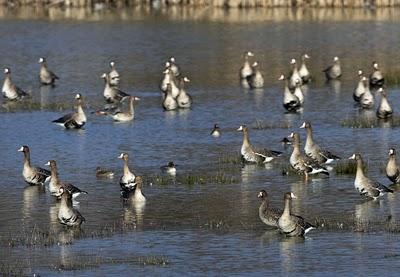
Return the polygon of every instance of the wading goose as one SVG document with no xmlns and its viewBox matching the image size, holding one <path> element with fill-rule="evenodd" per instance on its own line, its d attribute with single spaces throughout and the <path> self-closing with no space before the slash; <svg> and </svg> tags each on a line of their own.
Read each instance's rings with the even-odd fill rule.
<svg viewBox="0 0 400 277">
<path fill-rule="evenodd" d="M 299 74 L 304 84 L 310 82 L 311 80 L 311 75 L 306 65 L 306 60 L 310 58 L 307 54 L 303 54 L 305 55 L 302 55 L 302 63 L 299 70 Z"/>
<path fill-rule="evenodd" d="M 22 174 L 25 181 L 26 182 L 30 185 L 43 185 L 43 184 L 51 179 L 51 174 L 48 170 L 38 167 L 31 166 L 30 157 L 30 150 L 28 146 L 23 146 L 17 151 L 25 153 L 24 154 L 24 161 Z"/>
<path fill-rule="evenodd" d="M 178 104 L 175 98 L 173 97 L 172 92 L 172 87 L 170 82 L 167 86 L 167 90 L 166 95 L 164 99 L 162 104 L 164 109 L 167 111 L 169 111 L 174 110 L 178 108 Z"/>
<path fill-rule="evenodd" d="M 140 97 L 130 96 L 128 98 L 128 110 L 124 112 L 120 110 L 119 109 L 119 108 L 108 110 L 101 110 L 96 112 L 96 114 L 101 114 L 110 116 L 114 121 L 123 122 L 128 122 L 133 120 L 135 115 L 134 108 L 134 104 L 135 102 L 140 100 Z"/>
<path fill-rule="evenodd" d="M 179 66 L 178 66 L 174 57 L 170 57 L 169 62 L 170 63 L 169 67 L 174 76 L 177 77 L 180 75 L 180 71 Z"/>
<path fill-rule="evenodd" d="M 291 92 L 288 86 L 289 81 L 288 80 L 284 75 L 281 75 L 279 79 L 280 80 L 284 80 L 285 82 L 284 88 L 283 103 L 284 108 L 289 111 L 294 112 L 298 110 L 301 106 L 301 104 L 299 100 L 296 95 L 293 94 L 293 92 Z"/>
<path fill-rule="evenodd" d="M 291 237 L 296 236 L 303 236 L 313 229 L 317 228 L 304 220 L 301 216 L 293 215 L 291 212 L 291 200 L 298 198 L 291 192 L 287 192 L 284 196 L 284 204 L 285 202 L 284 210 L 282 214 L 278 220 L 278 227 L 282 233 L 286 235 Z"/>
<path fill-rule="evenodd" d="M 298 70 L 296 61 L 295 59 L 291 59 L 290 63 L 291 67 L 291 73 L 289 79 L 289 87 L 292 91 L 296 87 L 297 83 L 299 83 L 301 87 L 302 81 L 302 79 L 300 75 Z"/>
<path fill-rule="evenodd" d="M 258 68 L 258 62 L 254 62 L 252 65 L 252 73 L 248 79 L 249 86 L 252 88 L 262 88 L 264 85 L 264 79 L 262 75 L 262 74 Z"/>
<path fill-rule="evenodd" d="M 365 76 L 363 79 L 364 87 L 364 93 L 361 95 L 360 100 L 360 104 L 363 109 L 369 109 L 373 108 L 374 104 L 375 103 L 373 94 L 370 91 L 368 80 Z"/>
<path fill-rule="evenodd" d="M 167 165 L 161 166 L 160 168 L 163 173 L 166 173 L 172 175 L 176 175 L 176 164 L 175 166 L 174 162 L 170 161 Z"/>
<path fill-rule="evenodd" d="M 340 159 L 341 158 L 333 154 L 329 151 L 318 146 L 314 141 L 313 137 L 313 133 L 311 123 L 306 121 L 299 127 L 301 128 L 305 128 L 307 134 L 306 141 L 304 149 L 306 155 L 315 160 L 319 163 L 321 164 L 325 163 L 328 164 Z"/>
<path fill-rule="evenodd" d="M 97 167 L 96 170 L 96 177 L 99 178 L 113 178 L 114 176 L 114 172 L 111 170 L 106 169 L 101 167 Z"/>
<path fill-rule="evenodd" d="M 396 157 L 396 150 L 392 148 L 390 149 L 389 150 L 389 158 L 386 167 L 386 174 L 390 181 L 394 183 L 400 183 L 400 172 L 399 168 L 397 164 Z"/>
<path fill-rule="evenodd" d="M 245 52 L 244 57 L 244 61 L 243 65 L 240 69 L 239 73 L 240 79 L 246 79 L 250 77 L 252 75 L 253 71 L 249 61 L 249 57 L 253 57 L 254 55 L 252 52 L 248 51 L 249 52 Z"/>
<path fill-rule="evenodd" d="M 363 163 L 362 158 L 360 154 L 357 153 L 352 155 L 349 159 L 355 160 L 357 164 L 357 168 L 356 175 L 354 183 L 354 185 L 356 189 L 362 196 L 366 196 L 371 198 L 376 199 L 384 195 L 389 192 L 393 194 L 393 190 L 390 189 L 378 182 L 370 179 L 365 176 L 363 170 Z"/>
<path fill-rule="evenodd" d="M 333 60 L 333 64 L 322 71 L 326 74 L 325 75 L 327 80 L 331 80 L 338 79 L 340 78 L 342 74 L 340 62 L 338 57 L 336 55 Z"/>
<path fill-rule="evenodd" d="M 5 76 L 2 88 L 2 92 L 3 96 L 4 97 L 10 100 L 18 100 L 28 96 L 28 94 L 24 91 L 18 87 L 14 85 L 11 79 L 11 71 L 9 68 L 5 68 L 4 71 Z"/>
<path fill-rule="evenodd" d="M 110 84 L 115 86 L 119 84 L 120 78 L 120 76 L 117 70 L 116 69 L 115 62 L 111 60 L 109 64 L 111 69 L 109 73 L 108 73 L 110 80 L 109 79 Z"/>
<path fill-rule="evenodd" d="M 295 170 L 299 173 L 304 174 L 308 179 L 308 175 L 317 174 L 319 173 L 324 174 L 329 176 L 329 173 L 326 168 L 317 163 L 314 159 L 308 157 L 303 155 L 301 152 L 300 147 L 300 137 L 298 133 L 291 133 L 290 137 L 293 139 L 292 146 L 293 144 L 293 151 L 290 157 L 290 164 L 294 170 Z"/>
<path fill-rule="evenodd" d="M 59 194 L 61 198 L 61 202 L 60 207 L 58 214 L 58 218 L 61 224 L 71 227 L 79 227 L 85 220 L 85 218 L 81 215 L 79 211 L 73 207 L 72 198 L 70 191 L 62 186 L 59 190 Z"/>
<path fill-rule="evenodd" d="M 211 136 L 215 137 L 219 137 L 221 136 L 220 127 L 219 128 L 218 124 L 214 124 L 214 126 L 211 132 L 210 133 Z"/>
<path fill-rule="evenodd" d="M 242 131 L 243 133 L 243 142 L 241 148 L 241 152 L 242 160 L 246 162 L 257 163 L 267 163 L 271 161 L 282 154 L 282 152 L 265 149 L 258 151 L 254 150 L 254 149 L 249 140 L 248 127 L 244 125 L 242 125 L 236 130 L 238 131 Z"/>
<path fill-rule="evenodd" d="M 382 87 L 384 84 L 384 78 L 382 73 L 380 70 L 377 62 L 374 62 L 372 63 L 373 67 L 373 72 L 370 74 L 369 81 L 371 87 Z"/>
<path fill-rule="evenodd" d="M 82 97 L 80 93 L 76 94 L 75 98 L 77 102 L 76 109 L 76 111 L 68 114 L 62 117 L 52 121 L 52 122 L 64 127 L 67 129 L 78 129 L 82 128 L 85 124 L 87 119 L 82 107 Z"/>
<path fill-rule="evenodd" d="M 269 226 L 277 227 L 278 225 L 278 220 L 282 214 L 282 210 L 274 208 L 270 206 L 270 201 L 267 193 L 265 190 L 261 190 L 258 194 L 258 198 L 262 199 L 261 200 L 261 204 L 259 208 L 259 217 L 262 222 Z"/>
<path fill-rule="evenodd" d="M 190 108 L 192 104 L 192 97 L 187 93 L 186 92 L 185 87 L 184 87 L 186 82 L 190 82 L 190 80 L 186 77 L 180 79 L 180 87 L 179 94 L 176 99 L 178 104 L 179 108 Z"/>
<path fill-rule="evenodd" d="M 363 75 L 363 74 L 362 70 L 358 70 L 358 74 L 359 80 L 353 94 L 353 97 L 354 101 L 359 102 L 362 94 L 365 92 L 364 78 L 366 79 Z"/>
<path fill-rule="evenodd" d="M 378 118 L 384 119 L 391 118 L 393 114 L 393 110 L 388 101 L 386 93 L 383 88 L 379 88 L 378 91 L 379 92 L 381 93 L 381 97 L 379 106 L 376 113 Z"/>
<path fill-rule="evenodd" d="M 41 66 L 40 67 L 39 77 L 41 84 L 46 85 L 50 85 L 54 84 L 55 80 L 60 78 L 58 76 L 48 69 L 46 59 L 42 57 L 40 57 L 38 62 Z"/>
<path fill-rule="evenodd" d="M 119 157 L 117 158 L 123 159 L 124 163 L 123 172 L 123 174 L 120 179 L 121 192 L 123 193 L 132 191 L 135 189 L 136 183 L 136 176 L 131 172 L 129 168 L 128 161 L 129 157 L 127 153 L 121 153 Z"/>
<path fill-rule="evenodd" d="M 143 185 L 143 180 L 141 176 L 137 176 L 136 179 L 136 187 L 133 196 L 133 201 L 137 203 L 140 202 L 144 202 L 146 201 L 146 197 L 144 195 L 142 191 Z"/>
<path fill-rule="evenodd" d="M 105 80 L 105 87 L 103 93 L 104 99 L 109 103 L 114 103 L 122 101 L 124 98 L 130 96 L 130 95 L 122 91 L 118 88 L 110 83 L 111 80 L 109 74 L 105 73 L 104 72 L 101 76 L 101 78 Z"/>
</svg>

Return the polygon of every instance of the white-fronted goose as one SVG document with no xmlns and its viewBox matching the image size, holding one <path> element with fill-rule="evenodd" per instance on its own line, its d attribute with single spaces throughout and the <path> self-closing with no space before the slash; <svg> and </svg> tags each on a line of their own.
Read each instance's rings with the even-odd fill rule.
<svg viewBox="0 0 400 277">
<path fill-rule="evenodd" d="M 364 77 L 363 79 L 364 87 L 364 92 L 361 96 L 360 99 L 360 103 L 361 107 L 365 109 L 369 109 L 373 108 L 375 102 L 374 97 L 370 90 L 368 82 L 368 79 Z"/>
<path fill-rule="evenodd" d="M 285 82 L 284 88 L 283 103 L 283 107 L 287 110 L 293 112 L 293 111 L 297 111 L 301 106 L 301 104 L 299 100 L 295 94 L 291 91 L 290 90 L 288 84 L 289 82 L 287 78 L 286 79 L 284 75 L 281 75 L 279 79 L 280 80 L 284 80 Z"/>
<path fill-rule="evenodd" d="M 167 165 L 161 166 L 160 168 L 163 173 L 166 173 L 172 175 L 176 175 L 176 164 L 175 166 L 174 162 L 170 161 Z"/>
<path fill-rule="evenodd" d="M 255 150 L 251 144 L 249 139 L 248 128 L 246 125 L 242 125 L 236 130 L 238 131 L 242 131 L 243 133 L 243 142 L 241 148 L 241 150 L 242 160 L 246 162 L 257 163 L 267 163 L 271 161 L 282 154 L 281 152 L 266 149 L 260 150 L 262 151 Z"/>
<path fill-rule="evenodd" d="M 76 111 L 68 114 L 62 117 L 52 121 L 52 122 L 64 127 L 67 129 L 78 129 L 82 128 L 85 124 L 87 119 L 82 107 L 82 97 L 80 93 L 76 94 L 75 98 L 77 102 L 76 109 Z"/>
<path fill-rule="evenodd" d="M 390 181 L 397 184 L 398 183 L 400 183 L 400 172 L 399 168 L 397 164 L 396 157 L 396 151 L 394 148 L 390 148 L 389 151 L 389 158 L 386 167 L 386 174 Z"/>
<path fill-rule="evenodd" d="M 297 84 L 298 83 L 299 83 L 301 87 L 302 81 L 302 79 L 300 75 L 297 67 L 297 63 L 295 59 L 291 59 L 290 63 L 291 67 L 291 73 L 289 77 L 289 88 L 292 90 L 294 90 Z"/>
<path fill-rule="evenodd" d="M 269 226 L 277 227 L 278 225 L 278 220 L 282 214 L 282 210 L 271 207 L 270 204 L 269 198 L 267 192 L 264 190 L 262 190 L 259 192 L 257 197 L 261 199 L 261 204 L 259 208 L 259 217 L 262 222 Z"/>
<path fill-rule="evenodd" d="M 119 84 L 120 78 L 120 76 L 117 70 L 116 71 L 116 66 L 114 61 L 110 61 L 109 66 L 110 64 L 110 72 L 108 74 L 110 78 L 110 84 L 115 86 Z"/>
<path fill-rule="evenodd" d="M 249 51 L 244 53 L 244 62 L 242 67 L 240 68 L 239 75 L 241 79 L 246 79 L 250 77 L 252 75 L 253 71 L 249 61 L 249 57 L 253 57 L 255 55 L 251 52 Z"/>
<path fill-rule="evenodd" d="M 219 128 L 218 124 L 214 124 L 214 126 L 211 132 L 210 133 L 211 136 L 215 137 L 219 137 L 221 136 L 220 127 Z"/>
<path fill-rule="evenodd" d="M 309 55 L 305 54 L 303 55 L 302 56 L 302 63 L 299 69 L 299 74 L 301 78 L 303 83 L 305 84 L 311 81 L 311 74 L 308 69 L 306 65 L 306 60 L 310 58 Z"/>
<path fill-rule="evenodd" d="M 293 215 L 291 212 L 291 200 L 298 198 L 291 192 L 287 192 L 284 196 L 284 204 L 285 202 L 284 210 L 282 214 L 278 220 L 278 227 L 282 233 L 286 235 L 291 237 L 296 236 L 303 236 L 311 230 L 317 228 L 304 220 L 301 216 Z"/>
<path fill-rule="evenodd" d="M 310 122 L 306 121 L 299 127 L 301 128 L 305 128 L 307 134 L 306 141 L 304 149 L 306 155 L 315 160 L 319 163 L 321 164 L 325 163 L 328 164 L 340 159 L 341 158 L 333 154 L 329 151 L 325 149 L 322 149 L 319 145 L 314 142 L 313 135 L 312 127 Z"/>
<path fill-rule="evenodd" d="M 96 177 L 99 178 L 113 178 L 114 176 L 114 172 L 111 170 L 100 167 L 96 167 Z"/>
<path fill-rule="evenodd" d="M 170 82 L 168 85 L 167 83 L 167 90 L 166 95 L 164 99 L 162 104 L 164 109 L 167 111 L 169 111 L 174 110 L 178 108 L 178 104 L 175 98 L 173 97 L 172 92 L 172 87 Z"/>
<path fill-rule="evenodd" d="M 30 185 L 43 185 L 43 184 L 51 179 L 51 172 L 47 170 L 40 167 L 35 167 L 31 165 L 30 156 L 30 150 L 28 146 L 23 146 L 17 150 L 19 151 L 17 152 L 23 152 L 24 154 L 24 158 L 23 169 L 22 174 L 25 181 L 26 182 Z"/>
<path fill-rule="evenodd" d="M 97 114 L 101 114 L 110 116 L 114 121 L 123 122 L 128 122 L 133 120 L 135 116 L 134 105 L 135 102 L 140 100 L 140 97 L 130 96 L 128 98 L 128 110 L 124 112 L 119 109 L 119 108 L 108 110 L 101 110 L 96 112 Z"/>
<path fill-rule="evenodd" d="M 298 133 L 291 133 L 290 137 L 293 139 L 292 146 L 293 144 L 293 151 L 290 157 L 290 164 L 295 171 L 305 175 L 307 179 L 309 175 L 321 173 L 329 176 L 329 173 L 327 169 L 321 165 L 315 160 L 309 157 L 302 154 L 300 148 L 300 137 Z"/>
<path fill-rule="evenodd" d="M 382 72 L 380 71 L 378 63 L 374 61 L 372 64 L 373 66 L 373 71 L 370 75 L 369 80 L 371 88 L 372 87 L 382 87 L 384 84 L 384 78 Z"/>
<path fill-rule="evenodd" d="M 109 75 L 110 74 L 104 73 L 100 77 L 105 80 L 105 87 L 103 93 L 104 99 L 109 103 L 114 103 L 122 101 L 122 100 L 127 97 L 131 95 L 122 91 L 116 86 L 111 84 L 111 79 Z"/>
<path fill-rule="evenodd" d="M 356 177 L 355 178 L 354 185 L 356 189 L 362 196 L 366 196 L 371 198 L 376 199 L 384 195 L 389 192 L 393 194 L 393 190 L 390 189 L 378 182 L 370 179 L 365 176 L 364 174 L 363 167 L 363 163 L 361 155 L 357 153 L 355 153 L 348 159 L 352 159 L 356 161 L 357 165 Z"/>
<path fill-rule="evenodd" d="M 365 92 L 364 78 L 362 70 L 358 70 L 358 74 L 359 80 L 353 94 L 353 97 L 354 101 L 359 102 L 360 102 L 361 95 Z"/>
<path fill-rule="evenodd" d="M 185 83 L 190 81 L 191 80 L 186 77 L 180 79 L 180 87 L 179 94 L 176 99 L 178 104 L 179 108 L 190 108 L 192 104 L 192 97 L 186 92 L 185 87 Z"/>
<path fill-rule="evenodd" d="M 378 118 L 385 119 L 392 117 L 393 113 L 393 110 L 387 99 L 387 97 L 386 93 L 383 88 L 379 88 L 378 91 L 379 92 L 381 93 L 381 97 L 379 106 L 376 113 Z"/>
<path fill-rule="evenodd" d="M 333 64 L 322 71 L 326 74 L 325 75 L 327 80 L 331 80 L 338 79 L 340 78 L 342 74 L 340 62 L 338 57 L 336 55 L 333 59 Z"/>
<path fill-rule="evenodd" d="M 170 65 L 169 67 L 175 77 L 178 77 L 180 75 L 180 71 L 179 66 L 178 66 L 174 57 L 170 57 L 169 61 Z"/>
<path fill-rule="evenodd" d="M 46 60 L 44 57 L 40 57 L 38 62 L 41 66 L 40 67 L 39 77 L 41 84 L 46 85 L 50 85 L 54 84 L 55 80 L 60 78 L 58 76 L 48 69 Z"/>
<path fill-rule="evenodd" d="M 4 71 L 5 76 L 2 88 L 2 92 L 3 96 L 4 97 L 10 100 L 18 100 L 28 96 L 28 94 L 24 91 L 18 87 L 14 85 L 11 79 L 11 71 L 9 68 L 5 68 Z"/>
<path fill-rule="evenodd" d="M 262 74 L 258 68 L 259 65 L 257 61 L 252 64 L 252 74 L 248 78 L 249 86 L 254 89 L 258 88 L 262 88 L 264 85 L 264 79 L 262 75 Z"/>
<path fill-rule="evenodd" d="M 120 185 L 123 193 L 124 192 L 129 192 L 134 190 L 136 185 L 136 176 L 131 172 L 129 168 L 128 161 L 129 157 L 127 153 L 121 153 L 119 157 L 117 158 L 123 159 L 124 163 L 123 172 L 123 174 L 120 179 Z"/>
<path fill-rule="evenodd" d="M 59 194 L 61 198 L 61 202 L 60 207 L 58 214 L 58 218 L 61 224 L 71 227 L 79 227 L 85 220 L 85 218 L 81 215 L 79 211 L 73 207 L 72 199 L 72 195 L 70 191 L 62 186 L 59 190 Z"/>
<path fill-rule="evenodd" d="M 143 185 L 143 180 L 141 176 L 137 176 L 136 179 L 136 187 L 134 192 L 133 197 L 134 202 L 138 203 L 139 202 L 144 202 L 146 201 L 146 197 L 144 195 L 142 191 Z"/>
</svg>

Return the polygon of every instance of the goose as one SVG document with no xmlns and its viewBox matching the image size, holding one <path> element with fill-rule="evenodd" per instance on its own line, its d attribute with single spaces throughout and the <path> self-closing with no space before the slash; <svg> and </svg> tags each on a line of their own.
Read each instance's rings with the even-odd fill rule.
<svg viewBox="0 0 400 277">
<path fill-rule="evenodd" d="M 166 92 L 167 90 L 167 84 L 171 82 L 171 77 L 172 77 L 170 73 L 169 66 L 170 68 L 170 63 L 168 62 L 165 63 L 165 68 L 163 72 L 163 78 L 160 83 L 160 88 L 162 92 Z"/>
<path fill-rule="evenodd" d="M 285 146 L 287 145 L 291 145 L 293 143 L 286 137 L 284 137 L 284 138 L 280 140 L 280 143 Z"/>
<path fill-rule="evenodd" d="M 64 127 L 67 129 L 78 129 L 82 128 L 85 124 L 87 119 L 82 107 L 82 96 L 80 93 L 76 94 L 75 98 L 77 102 L 76 109 L 76 111 L 68 114 L 62 117 L 52 121 L 52 122 Z"/>
<path fill-rule="evenodd" d="M 114 176 L 114 172 L 111 170 L 106 169 L 101 167 L 96 167 L 96 177 L 99 178 L 113 178 Z"/>
<path fill-rule="evenodd" d="M 85 218 L 81 215 L 79 211 L 73 207 L 72 198 L 71 192 L 68 189 L 61 186 L 59 190 L 59 194 L 61 198 L 61 202 L 58 214 L 58 218 L 61 224 L 65 225 L 69 227 L 80 227 L 80 226 L 85 220 Z"/>
<path fill-rule="evenodd" d="M 364 93 L 361 95 L 360 100 L 360 104 L 363 109 L 369 109 L 373 108 L 374 104 L 375 103 L 373 94 L 370 91 L 368 83 L 368 79 L 365 77 L 363 78 L 364 86 Z"/>
<path fill-rule="evenodd" d="M 374 88 L 377 87 L 382 87 L 384 84 L 384 78 L 382 72 L 380 71 L 378 63 L 374 61 L 372 64 L 373 66 L 373 71 L 370 75 L 369 78 L 369 82 L 370 86 Z"/>
<path fill-rule="evenodd" d="M 121 193 L 133 191 L 135 189 L 136 183 L 136 176 L 131 172 L 129 168 L 128 161 L 129 157 L 127 153 L 121 153 L 119 157 L 117 158 L 123 159 L 124 163 L 123 172 L 123 174 L 120 179 Z"/>
<path fill-rule="evenodd" d="M 299 102 L 302 106 L 304 103 L 304 96 L 303 92 L 301 88 L 301 82 L 298 80 L 297 79 L 295 86 L 295 88 L 293 93 L 299 100 Z"/>
<path fill-rule="evenodd" d="M 111 84 L 111 79 L 109 75 L 110 74 L 104 73 L 100 77 L 105 80 L 105 87 L 103 92 L 103 96 L 107 103 L 114 103 L 122 101 L 122 100 L 130 95 L 122 91 L 117 87 Z"/>
<path fill-rule="evenodd" d="M 374 200 L 384 195 L 389 192 L 393 194 L 393 190 L 390 189 L 378 182 L 368 178 L 364 175 L 363 166 L 362 156 L 358 153 L 354 153 L 349 159 L 355 160 L 357 164 L 357 168 L 356 175 L 354 183 L 355 188 L 362 196 L 366 196 L 374 199 Z"/>
<path fill-rule="evenodd" d="M 295 170 L 300 173 L 305 175 L 307 179 L 309 175 L 321 173 L 329 176 L 329 173 L 326 168 L 317 163 L 314 159 L 309 158 L 308 156 L 304 156 L 301 152 L 300 147 L 300 137 L 298 133 L 291 133 L 290 137 L 293 139 L 292 146 L 293 144 L 293 151 L 290 157 L 290 164 L 294 170 Z"/>
<path fill-rule="evenodd" d="M 170 161 L 168 164 L 160 167 L 161 171 L 168 174 L 172 175 L 176 175 L 176 164 L 175 166 L 174 162 Z"/>
<path fill-rule="evenodd" d="M 379 88 L 378 91 L 379 92 L 381 93 L 381 97 L 379 106 L 376 113 L 378 118 L 385 119 L 392 117 L 393 113 L 393 110 L 388 101 L 386 93 L 383 88 Z"/>
<path fill-rule="evenodd" d="M 108 73 L 110 80 L 109 80 L 111 85 L 117 86 L 118 85 L 120 80 L 120 76 L 117 70 L 116 69 L 115 62 L 111 60 L 109 64 L 111 69 L 109 73 Z"/>
<path fill-rule="evenodd" d="M 214 124 L 214 126 L 211 132 L 210 131 L 210 135 L 217 138 L 221 136 L 220 126 L 219 128 L 218 124 Z"/>
<path fill-rule="evenodd" d="M 285 82 L 284 88 L 283 105 L 284 108 L 289 111 L 297 111 L 301 106 L 301 104 L 297 96 L 292 93 L 294 92 L 291 92 L 288 86 L 289 80 L 283 75 L 282 74 L 278 80 L 284 80 Z"/>
<path fill-rule="evenodd" d="M 180 71 L 179 66 L 178 66 L 174 57 L 170 57 L 169 62 L 170 63 L 169 67 L 174 76 L 177 77 L 180 75 Z"/>
<path fill-rule="evenodd" d="M 257 197 L 261 199 L 261 204 L 259 208 L 259 217 L 262 222 L 269 226 L 277 227 L 278 225 L 278 220 L 279 218 L 282 214 L 282 210 L 271 207 L 270 204 L 269 198 L 267 193 L 265 190 L 261 190 L 258 194 L 258 196 Z"/>
<path fill-rule="evenodd" d="M 386 174 L 390 181 L 397 184 L 398 183 L 400 182 L 400 172 L 399 168 L 397 164 L 396 157 L 396 151 L 394 148 L 390 148 L 389 151 L 389 158 L 386 167 Z"/>
<path fill-rule="evenodd" d="M 300 75 L 298 70 L 296 61 L 295 59 L 291 59 L 290 63 L 291 67 L 292 67 L 291 72 L 289 79 L 289 87 L 292 91 L 297 85 L 297 83 L 299 83 L 301 87 L 302 81 L 302 79 Z"/>
<path fill-rule="evenodd" d="M 58 79 L 59 79 L 59 77 L 47 68 L 47 62 L 45 58 L 44 57 L 40 57 L 38 62 L 41 66 L 40 67 L 39 77 L 41 84 L 46 85 L 50 85 L 54 84 L 55 80 Z"/>
<path fill-rule="evenodd" d="M 244 53 L 244 62 L 243 66 L 240 69 L 239 73 L 240 79 L 246 79 L 250 77 L 252 75 L 253 71 L 252 67 L 250 65 L 249 61 L 249 57 L 253 57 L 255 55 L 251 52 L 249 51 Z"/>
<path fill-rule="evenodd" d="M 170 82 L 167 86 L 167 92 L 162 104 L 164 109 L 167 111 L 169 111 L 174 110 L 178 108 L 178 104 L 175 98 L 173 97 L 172 92 L 172 87 Z"/>
<path fill-rule="evenodd" d="M 144 202 L 146 201 L 146 197 L 144 195 L 142 191 L 143 185 L 143 180 L 141 176 L 137 176 L 136 179 L 136 187 L 133 196 L 133 200 L 135 203 Z"/>
<path fill-rule="evenodd" d="M 270 162 L 275 158 L 281 155 L 282 153 L 278 151 L 268 150 L 269 149 L 264 149 L 261 151 L 255 151 L 252 146 L 249 139 L 248 128 L 246 125 L 242 125 L 236 130 L 243 132 L 243 142 L 241 148 L 241 152 L 242 160 L 246 162 L 255 163 L 266 163 Z"/>
<path fill-rule="evenodd" d="M 186 91 L 184 87 L 184 84 L 187 82 L 191 82 L 189 81 L 191 80 L 186 77 L 180 79 L 180 88 L 179 93 L 176 99 L 178 104 L 179 108 L 190 108 L 192 104 L 192 98 Z"/>
<path fill-rule="evenodd" d="M 363 72 L 362 70 L 358 70 L 358 74 L 359 80 L 353 94 L 353 97 L 354 101 L 359 102 L 360 102 L 361 95 L 365 92 L 364 78 L 367 79 L 363 76 Z"/>
<path fill-rule="evenodd" d="M 28 96 L 28 93 L 27 93 L 18 87 L 14 85 L 11 79 L 11 71 L 9 68 L 5 68 L 4 71 L 5 76 L 3 84 L 2 91 L 3 97 L 4 97 L 10 100 L 19 100 L 23 98 Z"/>
<path fill-rule="evenodd" d="M 134 108 L 134 104 L 135 102 L 140 100 L 140 97 L 130 96 L 128 98 L 128 110 L 124 112 L 122 111 L 117 107 L 114 108 L 109 110 L 106 109 L 97 111 L 96 114 L 101 114 L 110 116 L 114 121 L 123 122 L 128 122 L 133 120 L 135 116 Z"/>
<path fill-rule="evenodd" d="M 340 158 L 329 151 L 320 147 L 314 142 L 313 135 L 312 127 L 310 122 L 306 121 L 299 127 L 301 128 L 305 128 L 307 133 L 306 142 L 304 149 L 306 155 L 315 160 L 320 164 L 329 164 L 336 160 L 339 160 Z"/>
<path fill-rule="evenodd" d="M 24 154 L 24 161 L 22 174 L 25 181 L 27 183 L 30 185 L 42 185 L 46 182 L 50 181 L 51 178 L 51 174 L 48 170 L 38 167 L 31 166 L 30 155 L 30 150 L 28 146 L 25 145 L 20 148 L 19 147 L 18 152 L 23 152 Z"/>
<path fill-rule="evenodd" d="M 299 70 L 299 74 L 304 84 L 310 82 L 311 80 L 311 75 L 306 65 L 306 60 L 310 58 L 310 56 L 306 54 L 302 55 L 302 63 Z"/>
<path fill-rule="evenodd" d="M 284 204 L 285 202 L 284 210 L 282 214 L 278 220 L 278 227 L 282 233 L 286 235 L 291 237 L 298 236 L 303 236 L 313 229 L 316 229 L 316 227 L 309 223 L 305 221 L 303 217 L 291 214 L 291 200 L 298 198 L 291 192 L 287 192 L 284 196 Z"/>
<path fill-rule="evenodd" d="M 252 73 L 248 79 L 249 86 L 254 89 L 258 88 L 262 88 L 264 85 L 264 79 L 262 75 L 262 74 L 258 68 L 259 65 L 257 61 L 252 64 Z"/>
<path fill-rule="evenodd" d="M 326 74 L 325 75 L 327 80 L 339 79 L 340 78 L 342 74 L 340 62 L 338 57 L 336 55 L 333 59 L 333 64 L 322 71 Z"/>
</svg>

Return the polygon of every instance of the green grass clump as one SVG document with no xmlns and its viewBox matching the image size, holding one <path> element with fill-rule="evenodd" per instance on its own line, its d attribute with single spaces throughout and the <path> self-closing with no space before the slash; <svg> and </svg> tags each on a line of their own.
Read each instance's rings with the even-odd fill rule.
<svg viewBox="0 0 400 277">
<path fill-rule="evenodd" d="M 218 163 L 221 164 L 242 164 L 242 158 L 240 154 L 241 153 L 222 153 L 224 154 L 220 154 L 218 158 Z"/>
<path fill-rule="evenodd" d="M 351 160 L 341 160 L 334 166 L 335 172 L 338 175 L 352 175 L 356 174 L 357 169 L 357 165 L 355 161 Z M 363 163 L 363 168 L 364 172 L 367 172 L 368 170 L 367 163 Z"/>
</svg>

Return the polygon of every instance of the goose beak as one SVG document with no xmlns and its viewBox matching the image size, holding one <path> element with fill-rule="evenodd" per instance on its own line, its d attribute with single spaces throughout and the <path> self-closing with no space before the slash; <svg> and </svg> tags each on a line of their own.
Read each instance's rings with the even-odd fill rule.
<svg viewBox="0 0 400 277">
<path fill-rule="evenodd" d="M 349 159 L 354 160 L 355 158 L 355 154 L 352 155 L 352 156 L 347 159 Z"/>
<path fill-rule="evenodd" d="M 21 152 L 25 151 L 24 150 L 24 149 L 25 148 L 21 147 L 16 151 Z"/>
<path fill-rule="evenodd" d="M 290 194 L 292 199 L 297 199 L 297 198 L 293 193 L 292 191 L 291 194 Z"/>
<path fill-rule="evenodd" d="M 298 128 L 305 128 L 306 127 L 306 123 L 304 121 L 303 124 Z"/>
</svg>

